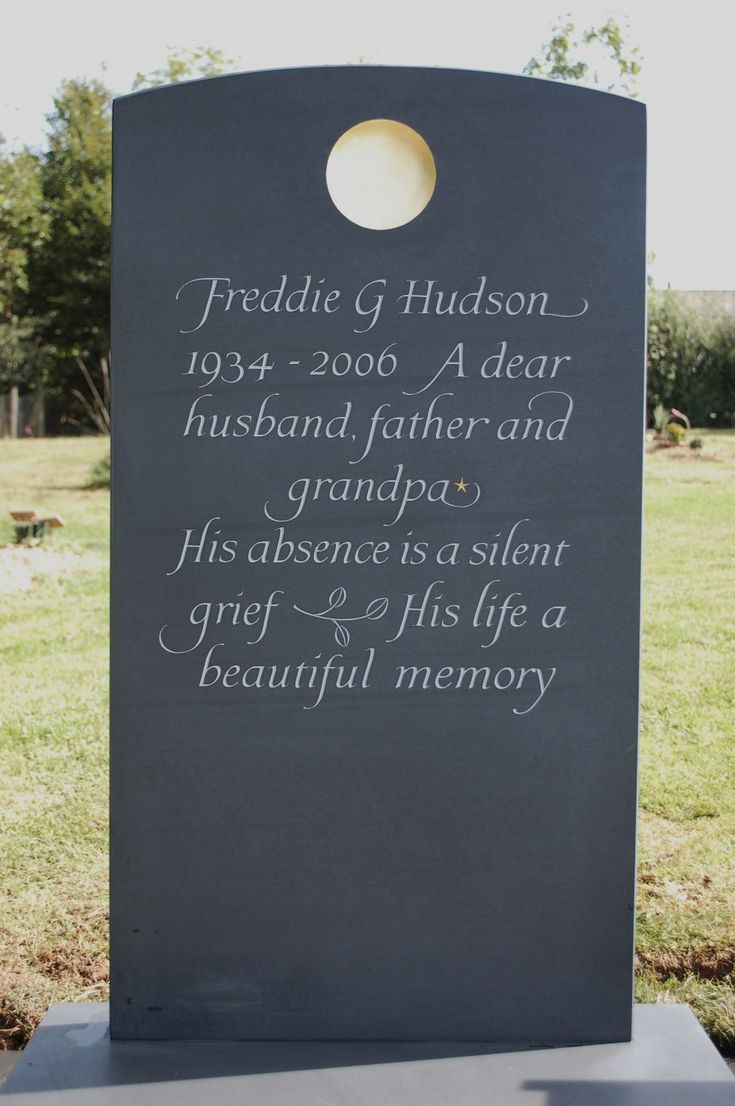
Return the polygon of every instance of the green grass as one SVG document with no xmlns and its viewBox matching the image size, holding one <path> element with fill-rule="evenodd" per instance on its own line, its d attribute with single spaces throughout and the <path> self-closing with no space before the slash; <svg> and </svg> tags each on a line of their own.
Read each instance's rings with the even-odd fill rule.
<svg viewBox="0 0 735 1106">
<path fill-rule="evenodd" d="M 735 434 L 704 433 L 705 448 L 701 455 L 685 449 L 655 451 L 647 457 L 646 500 L 638 915 L 639 1000 L 687 1001 L 723 1049 L 735 1053 L 735 749 L 734 734 L 735 678 L 732 598 L 735 539 Z"/>
<path fill-rule="evenodd" d="M 106 982 L 107 824 L 107 622 L 109 493 L 85 488 L 92 467 L 106 453 L 107 443 L 98 439 L 0 440 L 0 583 L 11 578 L 33 585 L 27 590 L 0 591 L 0 662 L 4 675 L 0 685 L 0 885 L 3 897 L 0 909 L 0 1045 L 21 1044 L 51 1000 L 79 997 L 104 998 Z M 9 510 L 31 508 L 61 514 L 67 524 L 35 549 L 1 548 L 15 539 Z"/>
<path fill-rule="evenodd" d="M 88 488 L 93 469 L 107 453 L 107 442 L 97 439 L 0 441 L 0 577 L 16 564 L 35 575 L 28 590 L 0 594 L 0 814 L 2 902 L 0 906 L 0 1047 L 22 1044 L 51 1000 L 107 997 L 107 611 L 108 491 Z M 700 456 L 687 450 L 663 450 L 647 456 L 638 949 L 638 1000 L 688 1002 L 721 1048 L 735 1054 L 735 743 L 732 739 L 733 698 L 732 552 L 735 547 L 735 433 L 704 433 L 705 449 Z M 37 550 L 19 554 L 32 564 L 14 560 L 18 551 L 1 548 L 14 538 L 8 510 L 32 506 L 64 515 L 67 524 Z"/>
</svg>

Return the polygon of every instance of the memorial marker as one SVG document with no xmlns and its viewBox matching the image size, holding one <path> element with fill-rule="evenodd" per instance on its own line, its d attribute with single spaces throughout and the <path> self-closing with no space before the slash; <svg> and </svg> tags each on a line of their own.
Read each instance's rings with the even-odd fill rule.
<svg viewBox="0 0 735 1106">
<path fill-rule="evenodd" d="M 112 1035 L 117 1038 L 485 1041 L 542 1045 L 626 1040 L 631 1025 L 645 284 L 643 107 L 616 96 L 525 78 L 466 72 L 355 67 L 238 75 L 137 93 L 115 105 L 112 789 Z"/>
</svg>

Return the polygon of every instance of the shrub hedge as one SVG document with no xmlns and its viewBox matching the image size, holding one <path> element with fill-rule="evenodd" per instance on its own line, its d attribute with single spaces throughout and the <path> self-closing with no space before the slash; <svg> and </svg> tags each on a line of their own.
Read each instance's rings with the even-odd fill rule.
<svg viewBox="0 0 735 1106">
<path fill-rule="evenodd" d="M 683 411 L 694 426 L 728 427 L 735 425 L 735 314 L 716 304 L 701 306 L 693 303 L 680 293 L 654 291 L 649 293 L 648 344 L 648 375 L 647 394 L 649 414 L 658 403 L 669 409 L 674 407 Z"/>
</svg>

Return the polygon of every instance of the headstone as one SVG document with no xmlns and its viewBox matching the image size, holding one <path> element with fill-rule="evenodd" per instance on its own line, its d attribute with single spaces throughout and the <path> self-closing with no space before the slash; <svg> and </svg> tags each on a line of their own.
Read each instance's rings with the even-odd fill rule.
<svg viewBox="0 0 735 1106">
<path fill-rule="evenodd" d="M 630 1037 L 636 777 L 644 313 L 644 108 L 627 99 L 542 81 L 474 72 L 351 67 L 237 75 L 133 94 L 115 104 L 111 1029 L 115 1038 L 488 1041 L 551 1044 L 620 1041 Z"/>
</svg>

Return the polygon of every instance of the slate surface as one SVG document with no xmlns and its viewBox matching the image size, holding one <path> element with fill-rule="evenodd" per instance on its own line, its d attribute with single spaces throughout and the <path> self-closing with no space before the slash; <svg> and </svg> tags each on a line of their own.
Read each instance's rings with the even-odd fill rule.
<svg viewBox="0 0 735 1106">
<path fill-rule="evenodd" d="M 353 67 L 239 75 L 138 93 L 115 104 L 112 725 L 112 1029 L 117 1037 L 499 1039 L 544 1044 L 625 1039 L 630 1034 L 645 283 L 643 191 L 645 110 L 639 103 L 557 83 L 471 72 Z M 385 233 L 348 223 L 332 204 L 323 177 L 334 141 L 354 122 L 394 117 L 415 128 L 431 146 L 437 167 L 436 191 L 414 222 Z M 254 542 L 276 541 L 296 480 L 372 478 L 447 481 L 451 503 L 310 500 L 284 529 L 284 542 L 389 539 L 392 556 L 366 565 L 248 563 Z M 331 659 L 359 669 L 355 688 L 244 689 L 243 671 Z M 252 420 L 270 395 L 268 411 L 336 417 L 351 404 L 346 438 L 232 436 L 236 415 Z M 340 290 L 340 311 L 225 311 L 226 291 L 299 287 Z M 353 464 L 374 413 L 424 417 L 438 396 L 446 431 L 440 438 L 381 438 L 363 462 Z M 467 564 L 474 542 L 568 545 L 560 565 Z M 470 618 L 483 589 L 528 607 L 526 622 L 496 641 Z M 277 593 L 267 634 L 213 619 L 195 648 L 207 603 L 263 603 Z M 397 353 L 398 371 L 387 377 L 312 373 L 324 354 Z M 480 366 L 507 344 L 505 358 L 569 357 L 551 377 L 481 377 Z M 467 313 L 402 312 L 400 297 L 432 282 Z M 272 368 L 242 372 L 230 357 L 225 380 L 200 373 L 201 358 L 239 354 L 245 367 L 267 352 Z M 354 311 L 358 291 L 375 280 L 386 296 L 379 319 Z M 542 414 L 541 439 L 499 439 L 500 426 Z M 397 637 L 407 597 L 433 589 L 423 626 L 414 617 Z M 486 418 L 471 439 L 449 439 L 448 416 Z M 401 665 L 430 669 L 432 683 L 395 687 Z M 490 689 L 452 683 L 460 668 L 490 671 Z M 567 605 L 562 629 L 541 628 L 542 611 Z M 402 563 L 403 543 L 425 543 L 425 564 Z M 319 619 L 333 596 L 356 622 Z M 451 367 L 429 382 L 463 342 L 464 376 Z M 438 547 L 460 542 L 459 563 L 437 562 Z M 545 435 L 574 404 L 563 441 Z M 186 534 L 204 545 L 176 568 Z M 209 316 L 200 328 L 209 280 L 219 279 Z"/>
<path fill-rule="evenodd" d="M 204 1102 L 256 1106 L 315 1103 L 321 1106 L 360 1106 L 367 1102 L 390 1106 L 671 1106 L 731 1106 L 735 1101 L 735 1080 L 686 1006 L 636 1006 L 633 1043 L 493 1054 L 456 1045 L 435 1046 L 405 1043 L 329 1042 L 109 1042 L 106 1004 L 60 1004 L 53 1006 L 21 1058 L 4 1090 L 9 1106 L 124 1106 L 200 1106 Z"/>
<path fill-rule="evenodd" d="M 7 1079 L 20 1056 L 19 1052 L 9 1051 L 0 1052 L 0 1085 Z"/>
</svg>

